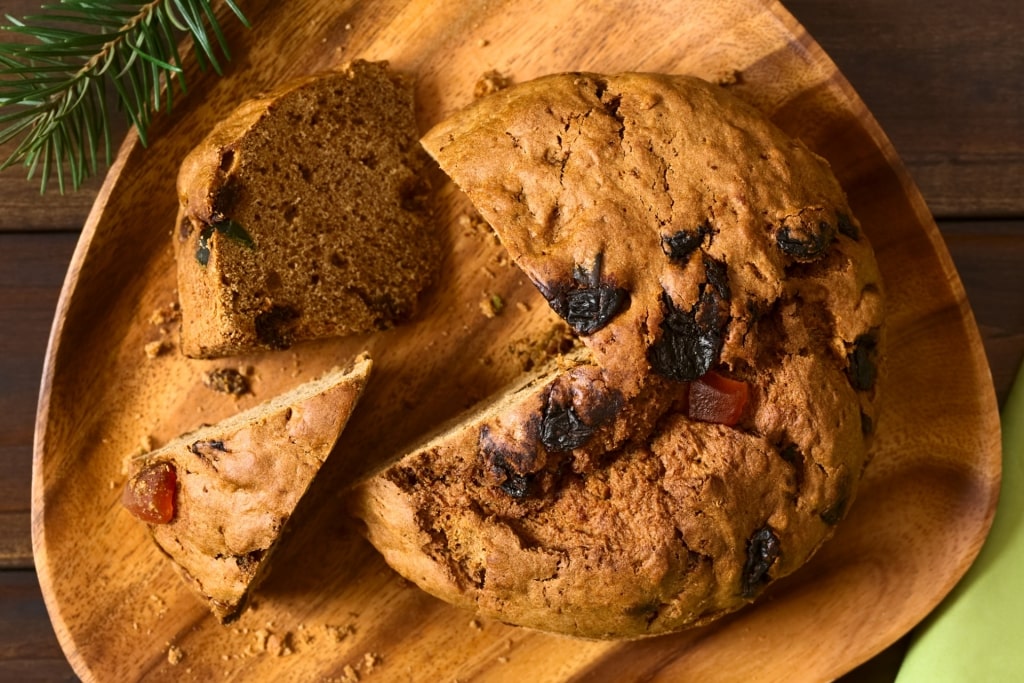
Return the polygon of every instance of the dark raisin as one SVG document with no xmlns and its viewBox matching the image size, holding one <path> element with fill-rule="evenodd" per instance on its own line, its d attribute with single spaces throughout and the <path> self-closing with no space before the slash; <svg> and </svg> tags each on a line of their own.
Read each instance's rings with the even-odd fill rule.
<svg viewBox="0 0 1024 683">
<path fill-rule="evenodd" d="M 545 447 L 552 451 L 567 451 L 580 447 L 589 439 L 593 432 L 592 428 L 583 423 L 571 402 L 566 405 L 558 404 L 549 396 L 541 424 L 540 440 Z"/>
<path fill-rule="evenodd" d="M 867 435 L 871 434 L 874 430 L 874 424 L 872 418 L 867 414 L 861 411 L 860 415 L 861 419 L 861 428 L 862 434 Z"/>
<path fill-rule="evenodd" d="M 214 232 L 213 226 L 208 225 L 204 225 L 199 234 L 197 242 L 197 247 L 195 257 L 199 264 L 205 267 L 208 263 L 210 254 L 209 240 L 212 236 Z"/>
<path fill-rule="evenodd" d="M 670 236 L 662 238 L 662 249 L 673 263 L 682 266 L 688 262 L 690 255 L 702 245 L 705 237 L 711 233 L 710 223 L 705 222 L 693 230 L 681 230 Z"/>
<path fill-rule="evenodd" d="M 781 550 L 779 540 L 770 527 L 763 527 L 754 533 L 747 543 L 746 558 L 742 580 L 742 596 L 748 598 L 754 597 L 760 588 L 771 579 L 768 572 L 780 555 Z"/>
<path fill-rule="evenodd" d="M 793 444 L 789 444 L 779 450 L 779 454 L 782 459 L 788 463 L 793 464 L 803 463 L 803 457 L 797 446 Z"/>
<path fill-rule="evenodd" d="M 843 519 L 846 511 L 848 501 L 848 497 L 845 493 L 840 497 L 830 506 L 820 513 L 820 517 L 827 525 L 835 525 Z"/>
<path fill-rule="evenodd" d="M 205 386 L 219 392 L 237 396 L 245 395 L 250 392 L 250 386 L 248 378 L 237 370 L 232 368 L 217 368 L 205 373 L 203 377 L 203 382 Z"/>
<path fill-rule="evenodd" d="M 256 336 L 259 342 L 273 349 L 284 349 L 290 347 L 294 338 L 293 328 L 300 315 L 295 308 L 285 305 L 274 305 L 268 310 L 257 315 L 254 322 Z"/>
<path fill-rule="evenodd" d="M 859 240 L 860 236 L 860 232 L 858 228 L 847 214 L 843 213 L 837 213 L 837 226 L 839 233 L 844 235 L 854 240 Z"/>
<path fill-rule="evenodd" d="M 198 441 L 194 442 L 188 446 L 188 450 L 195 455 L 202 457 L 206 457 L 206 452 L 211 451 L 228 452 L 223 442 L 219 440 L 207 440 L 205 441 Z"/>
<path fill-rule="evenodd" d="M 538 286 L 554 311 L 566 321 L 578 334 L 585 335 L 598 331 L 606 325 L 629 302 L 629 295 L 626 290 L 601 281 L 603 254 L 598 254 L 595 258 L 593 267 L 589 271 L 579 266 L 574 269 L 572 282 L 567 285 L 557 285 L 553 287 Z"/>
<path fill-rule="evenodd" d="M 792 473 L 794 490 L 793 495 L 799 497 L 801 491 L 803 487 L 805 478 L 805 459 L 804 455 L 797 445 L 788 442 L 785 446 L 776 446 L 779 455 L 792 469 Z"/>
<path fill-rule="evenodd" d="M 776 242 L 782 252 L 798 260 L 805 261 L 815 260 L 824 254 L 834 239 L 835 229 L 828 223 L 824 221 L 819 221 L 816 226 L 809 226 L 805 223 L 795 226 L 787 225 L 780 228 L 776 235 Z"/>
<path fill-rule="evenodd" d="M 648 359 L 655 372 L 671 379 L 682 381 L 692 381 L 702 376 L 717 362 L 724 344 L 725 330 L 729 321 L 728 302 L 729 290 L 724 263 L 708 258 L 704 261 L 708 280 L 702 288 L 699 300 L 689 312 L 679 310 L 666 292 L 662 292 L 662 302 L 665 313 L 661 324 L 662 336 L 648 349 Z"/>
<path fill-rule="evenodd" d="M 211 224 L 204 225 L 199 235 L 195 257 L 202 267 L 208 264 L 210 253 L 209 241 L 215 231 L 249 248 L 254 248 L 255 244 L 251 236 L 237 223 L 230 219 L 223 219 Z"/>
<path fill-rule="evenodd" d="M 482 425 L 479 436 L 479 445 L 485 469 L 493 479 L 499 481 L 499 488 L 507 494 L 517 499 L 526 498 L 530 491 L 531 473 L 540 466 L 535 452 L 516 452 L 503 447 L 493 438 L 488 425 Z"/>
<path fill-rule="evenodd" d="M 265 554 L 265 549 L 257 549 L 247 553 L 234 556 L 238 569 L 244 574 L 250 574 L 254 572 L 256 568 L 263 558 Z"/>
<path fill-rule="evenodd" d="M 243 187 L 236 176 L 228 176 L 220 186 L 216 188 L 211 200 L 211 222 L 214 223 L 224 220 L 226 216 L 231 215 L 235 207 L 242 199 Z"/>
<path fill-rule="evenodd" d="M 707 282 L 713 286 L 721 300 L 726 301 L 731 298 L 726 262 L 709 257 L 705 257 L 704 261 L 705 271 Z"/>
<path fill-rule="evenodd" d="M 852 492 L 851 478 L 848 472 L 844 470 L 840 473 L 836 486 L 838 493 L 835 501 L 819 514 L 820 518 L 828 525 L 834 525 L 841 521 L 845 515 L 851 498 Z"/>
<path fill-rule="evenodd" d="M 525 476 L 513 472 L 508 474 L 505 480 L 500 486 L 501 490 L 516 499 L 522 499 L 528 496 L 529 492 L 529 479 Z"/>
<path fill-rule="evenodd" d="M 847 375 L 852 387 L 861 391 L 868 391 L 874 387 L 877 377 L 877 369 L 875 357 L 877 348 L 877 338 L 871 333 L 867 333 L 857 337 L 851 350 L 848 355 L 848 362 Z"/>
</svg>

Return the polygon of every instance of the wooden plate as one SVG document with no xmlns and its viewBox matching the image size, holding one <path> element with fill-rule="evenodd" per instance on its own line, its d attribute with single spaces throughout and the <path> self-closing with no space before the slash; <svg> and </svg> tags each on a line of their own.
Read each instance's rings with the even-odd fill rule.
<svg viewBox="0 0 1024 683">
<path fill-rule="evenodd" d="M 927 209 L 882 131 L 825 54 L 779 4 L 753 0 L 623 1 L 598 3 L 409 1 L 367 2 L 255 0 L 244 5 L 255 26 L 249 32 L 228 21 L 234 57 L 224 78 L 192 72 L 189 94 L 156 123 L 148 150 L 132 139 L 124 146 L 88 220 L 61 296 L 46 365 L 37 426 L 33 489 L 33 527 L 36 564 L 57 635 L 72 665 L 84 680 L 346 680 L 592 680 L 826 679 L 851 669 L 906 633 L 946 594 L 974 559 L 991 522 L 1000 476 L 999 421 L 990 375 L 966 296 Z M 484 621 L 439 602 L 398 578 L 339 512 L 343 486 L 439 420 L 454 414 L 520 372 L 553 323 L 553 314 L 489 236 L 459 221 L 466 202 L 450 185 L 441 193 L 444 271 L 417 321 L 396 331 L 221 362 L 185 360 L 174 349 L 150 360 L 146 343 L 174 340 L 175 329 L 152 316 L 175 300 L 170 234 L 175 214 L 175 174 L 182 157 L 219 118 L 247 96 L 296 75 L 329 67 L 355 57 L 381 58 L 418 75 L 419 120 L 424 129 L 470 100 L 480 75 L 495 68 L 519 81 L 550 72 L 646 70 L 697 74 L 724 83 L 831 161 L 878 253 L 890 297 L 891 363 L 875 458 L 848 521 L 807 567 L 774 586 L 759 603 L 707 628 L 635 643 L 579 642 Z M 124 458 L 203 422 L 213 421 L 349 358 L 366 347 L 376 356 L 376 376 L 338 448 L 301 508 L 253 609 L 228 628 L 214 622 L 119 502 Z M 202 371 L 227 365 L 252 366 L 255 395 L 236 402 L 201 386 Z M 479 305 L 496 293 L 506 304 L 501 314 L 489 319 Z"/>
</svg>

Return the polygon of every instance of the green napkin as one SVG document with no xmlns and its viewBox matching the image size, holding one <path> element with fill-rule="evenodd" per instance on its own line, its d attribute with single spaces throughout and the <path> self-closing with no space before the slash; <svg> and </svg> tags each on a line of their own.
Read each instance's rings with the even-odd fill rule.
<svg viewBox="0 0 1024 683">
<path fill-rule="evenodd" d="M 1002 413 L 1003 447 L 1003 477 L 999 503 L 990 534 L 975 563 L 954 590 L 918 630 L 899 672 L 897 683 L 987 682 L 1024 681 L 1024 367 L 1022 367 Z"/>
</svg>

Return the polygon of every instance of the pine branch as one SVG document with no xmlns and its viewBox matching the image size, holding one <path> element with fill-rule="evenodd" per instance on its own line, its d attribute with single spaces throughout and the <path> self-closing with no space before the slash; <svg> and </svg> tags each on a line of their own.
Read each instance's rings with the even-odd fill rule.
<svg viewBox="0 0 1024 683">
<path fill-rule="evenodd" d="M 199 65 L 222 73 L 218 55 L 231 59 L 223 33 L 209 0 L 151 0 L 147 2 L 120 2 L 113 0 L 60 0 L 59 4 L 43 5 L 39 14 L 17 19 L 8 15 L 3 30 L 29 37 L 29 43 L 0 43 L 0 145 L 19 139 L 16 148 L 0 166 L 1 170 L 20 163 L 27 167 L 30 179 L 39 171 L 43 193 L 54 175 L 63 194 L 68 177 L 75 190 L 103 164 L 110 164 L 112 152 L 107 94 L 113 88 L 120 108 L 137 130 L 142 144 L 146 145 L 152 113 L 171 109 L 175 82 L 183 93 L 187 90 L 178 45 L 183 37 L 190 36 Z M 247 28 L 250 23 L 233 0 L 223 1 Z"/>
</svg>

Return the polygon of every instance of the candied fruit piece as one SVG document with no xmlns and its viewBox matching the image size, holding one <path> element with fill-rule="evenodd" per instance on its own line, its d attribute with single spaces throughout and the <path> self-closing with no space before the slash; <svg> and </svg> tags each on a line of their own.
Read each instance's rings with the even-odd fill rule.
<svg viewBox="0 0 1024 683">
<path fill-rule="evenodd" d="M 122 505 L 137 518 L 151 524 L 167 524 L 175 517 L 175 497 L 177 481 L 176 472 L 173 465 L 167 462 L 157 462 L 149 465 L 141 470 L 128 481 L 123 492 Z"/>
<path fill-rule="evenodd" d="M 741 420 L 749 398 L 749 386 L 744 382 L 728 378 L 713 371 L 710 371 L 690 384 L 688 414 L 691 419 L 733 426 Z"/>
</svg>

